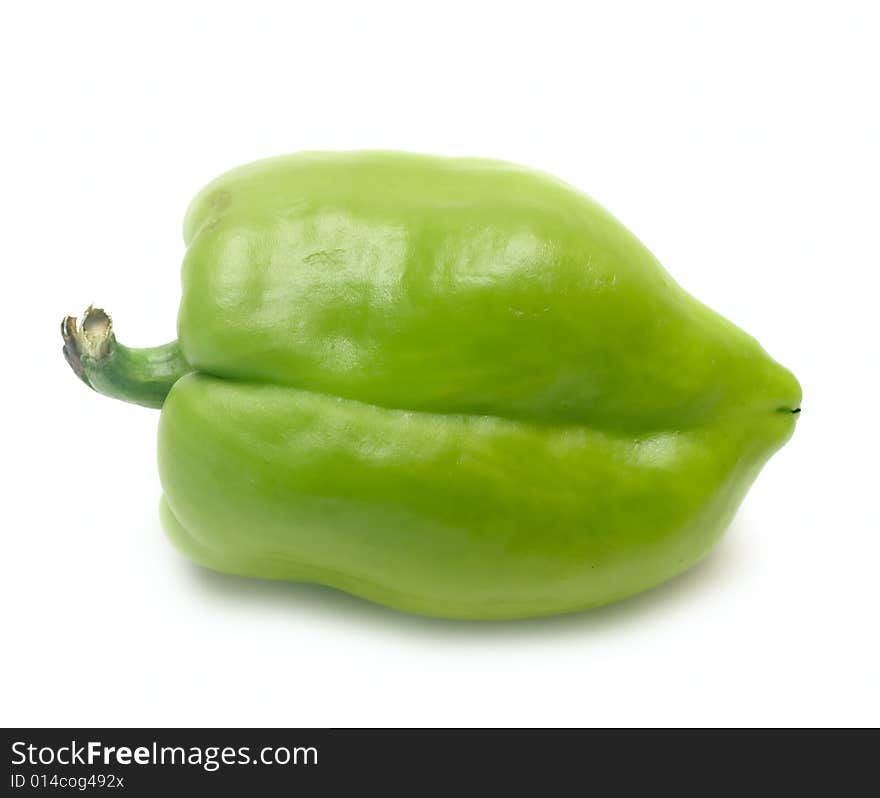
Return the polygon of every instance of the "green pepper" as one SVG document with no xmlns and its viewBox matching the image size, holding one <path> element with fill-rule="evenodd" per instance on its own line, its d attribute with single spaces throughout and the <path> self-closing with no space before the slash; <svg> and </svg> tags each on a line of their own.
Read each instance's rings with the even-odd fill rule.
<svg viewBox="0 0 880 798">
<path fill-rule="evenodd" d="M 300 154 L 253 163 L 218 178 L 196 197 L 185 216 L 183 290 L 176 342 L 152 349 L 130 349 L 117 343 L 107 314 L 90 308 L 80 326 L 69 316 L 63 324 L 66 356 L 78 375 L 98 392 L 161 409 L 159 449 L 163 525 L 176 547 L 201 565 L 233 574 L 323 583 L 395 608 L 435 616 L 482 619 L 512 618 L 572 611 L 607 603 L 650 588 L 696 564 L 716 543 L 764 463 L 792 434 L 802 398 L 799 384 L 754 339 L 685 293 L 638 240 L 596 202 L 557 179 L 509 163 L 380 152 Z"/>
</svg>

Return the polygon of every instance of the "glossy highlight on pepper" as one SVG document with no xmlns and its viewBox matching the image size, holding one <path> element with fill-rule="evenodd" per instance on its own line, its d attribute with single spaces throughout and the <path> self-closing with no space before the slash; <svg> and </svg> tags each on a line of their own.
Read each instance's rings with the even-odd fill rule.
<svg viewBox="0 0 880 798">
<path fill-rule="evenodd" d="M 80 325 L 69 316 L 62 325 L 65 355 L 78 376 L 100 393 L 161 409 L 158 464 L 163 488 L 161 514 L 168 537 L 184 554 L 206 567 L 235 574 L 323 583 L 401 610 L 442 617 L 496 619 L 567 612 L 604 604 L 650 588 L 692 566 L 717 542 L 764 463 L 791 435 L 800 410 L 801 386 L 753 338 L 688 295 L 624 226 L 585 194 L 548 175 L 499 161 L 380 152 L 302 153 L 258 162 L 226 173 L 201 191 L 185 214 L 183 288 L 176 341 L 153 349 L 130 349 L 117 343 L 108 314 L 90 307 Z"/>
</svg>

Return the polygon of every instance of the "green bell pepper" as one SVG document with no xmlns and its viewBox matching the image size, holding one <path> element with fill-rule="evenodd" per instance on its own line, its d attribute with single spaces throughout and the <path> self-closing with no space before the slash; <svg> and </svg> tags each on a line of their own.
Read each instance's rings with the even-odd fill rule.
<svg viewBox="0 0 880 798">
<path fill-rule="evenodd" d="M 444 617 L 495 619 L 566 612 L 604 604 L 652 587 L 691 567 L 714 546 L 764 463 L 792 434 L 802 398 L 799 384 L 755 340 L 684 292 L 637 239 L 596 203 L 560 180 L 508 163 L 381 152 L 300 154 L 248 164 L 215 180 L 196 197 L 186 215 L 183 290 L 176 342 L 152 349 L 129 349 L 116 341 L 108 315 L 91 307 L 80 326 L 69 316 L 63 323 L 65 355 L 77 374 L 96 391 L 163 410 L 158 429 L 163 525 L 176 547 L 201 565 L 235 574 L 323 583 L 401 610 Z"/>
</svg>

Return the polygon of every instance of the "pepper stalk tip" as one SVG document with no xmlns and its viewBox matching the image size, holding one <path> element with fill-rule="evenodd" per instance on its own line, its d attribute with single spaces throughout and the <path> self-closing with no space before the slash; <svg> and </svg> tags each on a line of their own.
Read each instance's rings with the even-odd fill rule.
<svg viewBox="0 0 880 798">
<path fill-rule="evenodd" d="M 77 326 L 77 317 L 66 316 L 61 323 L 61 332 L 64 343 L 63 352 L 66 360 L 76 375 L 85 382 L 89 384 L 83 362 L 84 358 L 99 362 L 109 356 L 115 343 L 111 317 L 102 309 L 90 305 L 83 314 L 82 323 Z"/>
</svg>

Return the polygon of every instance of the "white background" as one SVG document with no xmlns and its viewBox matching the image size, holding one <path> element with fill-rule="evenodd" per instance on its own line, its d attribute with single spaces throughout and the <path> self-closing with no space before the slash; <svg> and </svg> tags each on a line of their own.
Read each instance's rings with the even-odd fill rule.
<svg viewBox="0 0 880 798">
<path fill-rule="evenodd" d="M 869 3 L 528 3 L 247 3 L 25 3 L 5 5 L 0 26 L 2 92 L 0 219 L 3 301 L 2 637 L 0 723 L 35 725 L 847 725 L 880 723 L 878 463 L 877 398 L 880 32 Z M 98 397 L 73 378 L 60 354 L 59 320 L 95 301 L 113 313 L 120 341 L 139 347 L 175 338 L 183 209 L 198 188 L 224 170 L 256 158 L 295 150 L 374 147 L 505 158 L 553 172 L 593 195 L 641 237 L 686 289 L 751 332 L 801 379 L 806 399 L 795 438 L 766 467 L 719 548 L 694 571 L 652 592 L 606 609 L 556 619 L 490 624 L 433 621 L 402 615 L 317 587 L 251 581 L 208 573 L 188 564 L 167 544 L 159 524 L 154 439 L 158 413 Z"/>
</svg>

